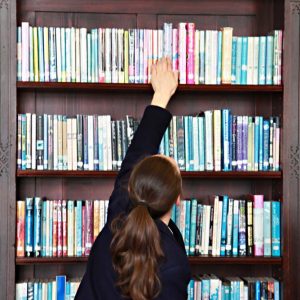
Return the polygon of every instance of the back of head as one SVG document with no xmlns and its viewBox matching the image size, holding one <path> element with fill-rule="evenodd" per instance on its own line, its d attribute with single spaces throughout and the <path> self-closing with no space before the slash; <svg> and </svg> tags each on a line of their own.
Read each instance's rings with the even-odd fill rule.
<svg viewBox="0 0 300 300">
<path fill-rule="evenodd" d="M 124 220 L 117 219 L 112 224 L 113 239 L 111 244 L 112 262 L 118 276 L 117 284 L 123 296 L 128 297 L 134 300 L 149 300 L 155 298 L 159 293 L 161 288 L 158 273 L 158 265 L 164 254 L 161 247 L 160 240 L 160 235 L 156 225 L 154 219 L 160 218 L 170 211 L 173 205 L 181 192 L 182 184 L 179 170 L 175 163 L 169 158 L 161 155 L 155 155 L 144 159 L 136 165 L 131 174 L 129 181 L 129 196 L 133 203 L 133 209 Z"/>
</svg>

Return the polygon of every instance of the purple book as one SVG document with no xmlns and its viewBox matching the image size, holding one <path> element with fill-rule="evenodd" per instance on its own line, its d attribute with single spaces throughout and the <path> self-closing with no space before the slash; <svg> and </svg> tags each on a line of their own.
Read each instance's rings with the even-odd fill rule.
<svg viewBox="0 0 300 300">
<path fill-rule="evenodd" d="M 237 168 L 237 116 L 232 116 L 232 146 L 231 144 L 232 150 L 232 170 L 236 170 Z"/>
</svg>

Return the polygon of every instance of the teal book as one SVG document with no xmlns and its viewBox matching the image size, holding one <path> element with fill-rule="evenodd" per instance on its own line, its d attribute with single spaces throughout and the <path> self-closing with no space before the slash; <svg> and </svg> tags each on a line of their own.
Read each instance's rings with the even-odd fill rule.
<svg viewBox="0 0 300 300">
<path fill-rule="evenodd" d="M 174 204 L 172 208 L 171 214 L 171 218 L 174 223 L 176 223 L 176 205 Z"/>
<path fill-rule="evenodd" d="M 234 84 L 236 83 L 236 70 L 237 54 L 237 37 L 233 37 L 232 40 L 232 55 L 231 72 L 231 83 Z"/>
<path fill-rule="evenodd" d="M 281 254 L 281 236 L 280 232 L 281 228 L 281 222 L 280 217 L 281 213 L 281 202 L 277 201 L 273 201 L 272 200 L 271 205 L 272 213 L 271 211 L 272 219 L 271 231 L 272 237 L 272 256 L 279 257 Z"/>
<path fill-rule="evenodd" d="M 47 212 L 47 203 L 46 201 L 42 201 L 42 237 L 41 252 L 41 256 L 44 257 L 46 256 L 46 238 L 47 240 L 46 230 L 47 222 L 46 218 Z"/>
<path fill-rule="evenodd" d="M 71 288 L 70 283 L 68 280 L 66 283 L 66 300 L 70 300 L 71 298 L 70 299 L 71 295 Z"/>
<path fill-rule="evenodd" d="M 222 31 L 218 31 L 218 43 L 217 60 L 217 84 L 221 84 L 222 72 Z"/>
<path fill-rule="evenodd" d="M 53 285 L 52 287 L 52 282 L 48 282 L 47 285 L 47 299 L 52 299 L 52 289 Z"/>
<path fill-rule="evenodd" d="M 184 116 L 184 130 L 185 138 L 184 142 L 185 146 L 185 169 L 186 171 L 190 171 L 190 150 L 189 148 L 190 144 L 189 139 L 190 141 L 190 137 L 189 132 L 190 134 L 189 127 L 189 123 L 188 116 Z"/>
<path fill-rule="evenodd" d="M 259 85 L 263 85 L 266 84 L 266 36 L 260 36 L 259 39 L 259 54 L 258 73 L 258 83 Z"/>
<path fill-rule="evenodd" d="M 196 237 L 196 228 L 197 210 L 197 201 L 196 199 L 192 199 L 191 202 L 191 213 L 190 224 L 191 222 L 190 229 L 190 240 L 189 251 L 189 255 L 195 255 Z"/>
<path fill-rule="evenodd" d="M 184 118 L 183 116 L 179 116 L 177 117 L 176 118 L 177 136 L 177 149 L 178 165 L 180 169 L 181 170 L 185 170 L 185 133 Z"/>
<path fill-rule="evenodd" d="M 189 161 L 189 171 L 193 171 L 195 170 L 194 157 L 194 149 L 193 136 L 194 132 L 193 127 L 193 118 L 192 116 L 188 116 L 188 139 Z"/>
<path fill-rule="evenodd" d="M 223 195 L 223 199 L 222 214 L 221 233 L 221 239 L 220 254 L 221 256 L 225 256 L 226 245 L 227 231 L 227 223 L 228 205 L 229 199 L 227 195 Z"/>
<path fill-rule="evenodd" d="M 167 127 L 167 128 L 164 135 L 164 153 L 166 156 L 170 156 L 170 146 L 169 135 L 170 127 Z"/>
<path fill-rule="evenodd" d="M 248 37 L 242 37 L 242 52 L 241 69 L 241 84 L 247 84 L 247 78 L 248 58 Z"/>
<path fill-rule="evenodd" d="M 264 243 L 264 256 L 271 256 L 271 202 L 269 201 L 264 201 L 263 223 L 264 231 L 263 229 Z"/>
<path fill-rule="evenodd" d="M 186 200 L 185 203 L 185 209 L 186 207 L 185 214 L 185 237 L 184 239 L 186 252 L 188 256 L 189 252 L 190 236 L 191 218 L 191 202 L 190 200 Z"/>
<path fill-rule="evenodd" d="M 274 36 L 270 36 L 267 36 L 266 41 L 266 84 L 272 85 L 273 83 L 273 64 L 274 46 Z"/>
<path fill-rule="evenodd" d="M 241 84 L 242 80 L 241 80 L 242 62 L 242 37 L 237 37 L 237 41 L 236 56 L 236 84 Z"/>
<path fill-rule="evenodd" d="M 40 82 L 44 82 L 45 80 L 45 73 L 44 52 L 44 44 L 43 39 L 44 41 L 43 33 L 43 29 L 42 27 L 38 27 L 38 55 L 39 73 L 39 80 Z"/>
<path fill-rule="evenodd" d="M 195 280 L 191 279 L 188 286 L 188 299 L 190 300 L 194 300 L 194 281 Z"/>
<path fill-rule="evenodd" d="M 205 169 L 205 133 L 204 116 L 200 116 L 198 119 L 198 123 L 199 129 L 198 128 L 199 134 L 199 171 L 204 171 Z"/>
<path fill-rule="evenodd" d="M 230 130 L 229 121 L 230 117 L 230 113 L 229 109 L 223 109 L 222 112 L 222 116 L 221 120 L 222 124 L 221 126 L 222 134 L 222 167 L 223 171 L 229 171 L 230 169 L 230 136 L 229 132 Z"/>
<path fill-rule="evenodd" d="M 76 256 L 82 256 L 82 225 L 83 227 L 82 220 L 82 200 L 77 200 L 75 203 L 75 222 L 76 242 L 75 240 L 76 246 L 76 252 L 75 250 Z"/>
<path fill-rule="evenodd" d="M 206 275 L 205 275 L 201 277 L 202 287 L 202 292 L 201 290 L 202 295 L 202 299 L 210 299 L 210 280 L 208 276 Z"/>
<path fill-rule="evenodd" d="M 41 256 L 41 237 L 42 217 L 42 199 L 39 197 L 35 197 L 34 200 L 34 217 L 33 215 L 34 223 L 34 241 L 33 246 L 34 244 L 33 252 L 34 250 L 34 256 L 38 257 Z"/>
</svg>

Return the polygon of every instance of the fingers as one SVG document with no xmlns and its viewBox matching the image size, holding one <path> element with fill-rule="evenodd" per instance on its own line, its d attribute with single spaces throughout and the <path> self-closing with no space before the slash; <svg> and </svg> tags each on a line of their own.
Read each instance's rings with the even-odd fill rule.
<svg viewBox="0 0 300 300">
<path fill-rule="evenodd" d="M 157 74 L 157 67 L 156 63 L 155 63 L 151 65 L 151 77 L 158 75 Z"/>
<path fill-rule="evenodd" d="M 179 74 L 178 70 L 176 70 L 173 72 L 175 81 L 178 83 L 179 78 Z"/>
</svg>

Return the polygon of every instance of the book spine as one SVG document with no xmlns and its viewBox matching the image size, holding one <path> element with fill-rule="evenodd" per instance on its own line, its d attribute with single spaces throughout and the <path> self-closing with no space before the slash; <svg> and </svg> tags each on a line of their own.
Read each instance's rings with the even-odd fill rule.
<svg viewBox="0 0 300 300">
<path fill-rule="evenodd" d="M 33 32 L 33 27 L 30 26 L 29 29 L 29 81 L 34 81 L 34 49 Z"/>
<path fill-rule="evenodd" d="M 179 23 L 178 28 L 178 47 L 179 63 L 178 67 L 179 73 L 179 80 L 180 84 L 186 84 L 186 59 L 187 55 L 186 50 L 186 42 L 187 38 L 186 27 L 186 23 Z"/>
<path fill-rule="evenodd" d="M 205 169 L 208 171 L 212 171 L 214 170 L 213 153 L 214 146 L 213 141 L 213 112 L 211 111 L 205 111 L 205 159 Z"/>
<path fill-rule="evenodd" d="M 67 211 L 68 229 L 68 236 L 67 251 L 67 255 L 70 256 L 74 256 L 75 252 L 74 254 L 74 201 L 70 200 L 68 200 L 67 205 Z"/>
<path fill-rule="evenodd" d="M 242 74 L 242 48 L 243 42 L 242 37 L 237 37 L 237 42 L 236 59 L 236 84 L 242 84 L 241 76 Z"/>
<path fill-rule="evenodd" d="M 31 113 L 26 113 L 26 169 L 31 169 L 32 167 L 32 159 L 31 150 L 32 152 L 31 146 L 32 141 L 31 132 L 32 132 L 31 125 L 32 127 Z"/>
<path fill-rule="evenodd" d="M 222 31 L 218 31 L 217 34 L 217 72 L 216 70 L 217 74 L 216 84 L 221 84 L 222 78 L 222 55 L 223 55 L 222 51 L 223 43 L 223 38 L 222 40 L 223 33 Z"/>
<path fill-rule="evenodd" d="M 229 129 L 230 126 L 229 121 L 229 115 L 230 113 L 228 109 L 224 109 L 223 111 L 222 109 L 222 118 L 221 116 L 222 124 L 221 128 L 222 132 L 222 147 L 221 145 L 222 152 L 221 150 L 222 158 L 222 169 L 225 171 L 229 171 L 230 169 L 230 153 Z"/>
<path fill-rule="evenodd" d="M 17 169 L 22 169 L 22 114 L 18 114 L 17 119 Z"/>
<path fill-rule="evenodd" d="M 139 75 L 140 73 L 139 69 L 140 67 L 140 60 L 139 62 L 140 57 L 139 50 L 140 50 L 139 43 L 139 29 L 134 29 L 134 83 L 139 83 L 140 81 Z"/>
<path fill-rule="evenodd" d="M 274 36 L 272 35 L 268 35 L 266 38 L 266 84 L 273 84 L 273 64 L 274 46 Z"/>
<path fill-rule="evenodd" d="M 247 60 L 248 64 L 247 77 L 247 84 L 252 85 L 253 83 L 253 77 L 254 57 L 254 37 L 248 37 L 248 48 L 247 52 L 248 56 Z"/>
<path fill-rule="evenodd" d="M 263 210 L 264 204 L 264 200 L 263 195 L 254 195 L 253 198 L 253 227 L 254 247 L 254 256 L 263 256 L 264 254 L 264 240 L 263 235 L 264 221 L 263 216 L 264 212 Z"/>
<path fill-rule="evenodd" d="M 258 80 L 258 84 L 262 85 L 266 84 L 266 56 L 267 44 L 266 46 L 267 41 L 266 36 L 260 36 L 259 39 L 259 55 L 258 72 L 259 76 Z"/>
<path fill-rule="evenodd" d="M 90 253 L 93 242 L 93 201 L 91 200 L 86 200 L 86 207 L 85 205 L 86 211 L 86 218 L 85 237 L 85 250 L 84 255 L 88 256 Z"/>
<path fill-rule="evenodd" d="M 272 213 L 271 211 L 272 219 L 271 228 L 272 228 L 271 232 L 272 246 L 272 256 L 279 257 L 281 254 L 281 233 L 280 235 L 281 227 L 281 217 L 280 219 L 281 211 L 281 203 L 278 201 L 272 201 L 271 203 L 271 207 Z"/>
<path fill-rule="evenodd" d="M 187 51 L 186 71 L 187 75 L 186 82 L 188 84 L 195 84 L 195 80 L 194 76 L 195 68 L 194 54 L 195 50 L 195 24 L 193 23 L 187 23 L 186 25 L 187 39 L 187 48 L 186 53 Z"/>
<path fill-rule="evenodd" d="M 42 27 L 38 27 L 37 29 L 38 39 L 38 55 L 39 71 L 39 80 L 40 82 L 44 82 L 45 80 L 44 61 L 44 44 L 43 42 L 44 38 L 43 33 L 43 29 Z"/>
<path fill-rule="evenodd" d="M 250 198 L 248 201 L 247 199 L 247 255 L 249 256 L 253 256 L 253 235 L 253 202 Z"/>
<path fill-rule="evenodd" d="M 190 224 L 191 222 L 190 229 L 190 240 L 189 251 L 189 255 L 195 255 L 196 239 L 196 227 L 197 209 L 197 201 L 196 199 L 192 199 L 191 202 L 191 213 Z"/>
<path fill-rule="evenodd" d="M 233 200 L 233 225 L 232 244 L 232 256 L 238 256 L 238 243 L 239 223 L 239 200 Z"/>
<path fill-rule="evenodd" d="M 69 49 L 70 53 L 69 64 L 70 64 L 69 69 L 70 75 L 70 82 L 76 82 L 76 30 L 73 26 L 69 31 L 70 33 Z"/>
<path fill-rule="evenodd" d="M 49 133 L 48 124 L 48 116 L 49 115 L 45 114 L 43 116 L 43 130 L 44 148 L 43 159 L 44 157 L 43 164 L 43 169 L 46 170 L 48 169 L 48 131 Z"/>
<path fill-rule="evenodd" d="M 56 44 L 56 31 L 54 27 L 50 27 L 49 30 L 49 66 L 50 72 L 49 77 L 50 81 L 54 82 L 57 81 L 57 63 Z"/>
<path fill-rule="evenodd" d="M 53 241 L 52 245 L 53 245 L 52 251 L 52 255 L 55 257 L 59 256 L 58 255 L 58 219 L 58 200 L 53 200 L 53 223 L 52 227 L 53 231 Z"/>
<path fill-rule="evenodd" d="M 16 218 L 17 216 L 16 233 L 16 256 L 19 257 L 24 257 L 25 255 L 25 201 L 23 200 L 18 200 L 17 203 L 17 213 Z"/>
<path fill-rule="evenodd" d="M 39 197 L 35 197 L 34 200 L 34 218 L 33 216 L 34 223 L 33 230 L 34 228 L 33 244 L 33 248 L 34 256 L 37 257 L 41 256 L 41 239 L 42 219 L 42 199 Z"/>
<path fill-rule="evenodd" d="M 252 81 L 254 85 L 257 85 L 259 80 L 259 37 L 254 37 L 253 46 L 253 77 Z"/>
<path fill-rule="evenodd" d="M 82 131 L 83 135 L 82 134 L 83 146 L 83 168 L 84 170 L 88 170 L 89 169 L 88 152 L 88 117 L 87 115 L 83 115 L 83 121 L 82 123 L 83 127 Z"/>
<path fill-rule="evenodd" d="M 21 70 L 22 75 L 21 77 L 22 81 L 29 81 L 29 23 L 27 22 L 22 22 L 21 25 L 21 51 L 22 55 L 21 60 L 22 61 Z"/>
<path fill-rule="evenodd" d="M 239 256 L 246 256 L 246 201 L 244 200 L 240 200 L 239 203 L 239 224 L 238 243 L 238 250 Z"/>
<path fill-rule="evenodd" d="M 228 201 L 228 205 L 227 222 L 227 233 L 226 242 L 225 255 L 227 256 L 231 256 L 232 254 L 232 240 L 233 216 L 233 199 L 229 199 Z"/>
<path fill-rule="evenodd" d="M 263 223 L 264 227 L 263 229 L 264 247 L 264 256 L 271 256 L 271 202 L 269 201 L 264 201 L 263 216 Z"/>
<path fill-rule="evenodd" d="M 259 117 L 259 142 L 258 163 L 258 167 L 259 171 L 262 171 L 263 169 L 263 162 L 264 152 L 263 154 L 264 148 L 264 140 L 263 131 L 264 133 L 263 124 L 263 117 Z"/>
<path fill-rule="evenodd" d="M 270 133 L 270 125 L 269 120 L 263 120 L 263 167 L 262 169 L 266 171 L 269 170 L 269 151 Z"/>
<path fill-rule="evenodd" d="M 129 59 L 129 30 L 124 30 L 124 83 L 129 83 L 129 68 L 130 64 Z M 151 44 L 152 46 L 152 41 Z M 149 72 L 150 74 L 150 71 Z"/>
<path fill-rule="evenodd" d="M 124 29 L 119 29 L 117 30 L 118 40 L 118 56 L 117 54 L 118 60 L 118 82 L 121 83 L 125 83 L 125 79 L 124 64 Z"/>
<path fill-rule="evenodd" d="M 227 221 L 228 209 L 228 205 L 229 199 L 227 195 L 224 195 L 223 198 L 222 214 L 221 233 L 221 239 L 220 254 L 221 256 L 225 256 L 226 246 L 227 228 Z"/>
<path fill-rule="evenodd" d="M 26 198 L 25 201 L 26 208 L 25 227 L 26 232 L 25 233 L 25 253 L 27 257 L 32 256 L 33 252 L 33 248 L 34 242 L 33 238 L 34 224 L 34 218 L 33 213 L 34 207 L 33 198 Z"/>
<path fill-rule="evenodd" d="M 235 59 L 233 59 L 233 55 L 237 55 L 234 52 L 236 48 L 234 49 L 233 48 L 234 43 L 235 44 L 235 48 L 236 46 L 236 38 L 234 42 L 233 37 L 233 28 L 231 27 L 225 27 L 221 29 L 223 34 L 222 37 L 222 84 L 228 84 L 232 83 L 232 66 L 233 60 L 235 61 L 236 57 Z"/>
<path fill-rule="evenodd" d="M 184 156 L 185 150 L 185 137 L 184 124 L 184 120 L 183 116 L 180 116 L 176 117 L 177 136 L 177 153 L 178 163 L 180 170 L 185 170 L 185 154 Z"/>
<path fill-rule="evenodd" d="M 184 244 L 185 242 L 185 249 L 188 256 L 189 253 L 190 237 L 191 219 L 191 202 L 190 200 L 186 200 L 185 203 L 185 225 L 183 230 L 185 231 Z"/>
<path fill-rule="evenodd" d="M 77 134 L 77 170 L 83 170 L 84 165 L 83 164 L 83 117 L 82 115 L 78 115 L 76 116 Z"/>
<path fill-rule="evenodd" d="M 178 61 L 179 57 L 178 50 L 178 30 L 177 28 L 173 28 L 172 31 L 172 67 L 173 71 L 178 71 Z"/>
<path fill-rule="evenodd" d="M 62 200 L 61 204 L 62 208 L 62 244 L 62 255 L 63 257 L 67 256 L 67 225 L 68 227 L 67 218 L 67 202 L 66 200 Z"/>
<path fill-rule="evenodd" d="M 220 202 L 219 200 L 219 196 L 215 196 L 214 200 L 214 204 L 213 211 L 214 209 L 213 220 L 213 224 L 212 241 L 212 255 L 215 256 L 217 255 L 217 244 L 218 226 L 218 222 L 220 221 L 218 218 L 218 207 Z"/>
<path fill-rule="evenodd" d="M 74 241 L 75 245 L 75 253 L 73 253 L 77 256 L 81 256 L 82 254 L 82 200 L 77 200 L 75 204 L 75 230 L 76 240 Z"/>
<path fill-rule="evenodd" d="M 242 37 L 242 52 L 241 69 L 241 84 L 247 84 L 247 68 L 248 64 L 247 60 L 248 56 L 248 37 Z"/>
<path fill-rule="evenodd" d="M 243 171 L 247 171 L 248 165 L 248 116 L 243 116 L 243 118 L 242 123 L 243 121 L 242 128 L 242 169 Z"/>
</svg>

